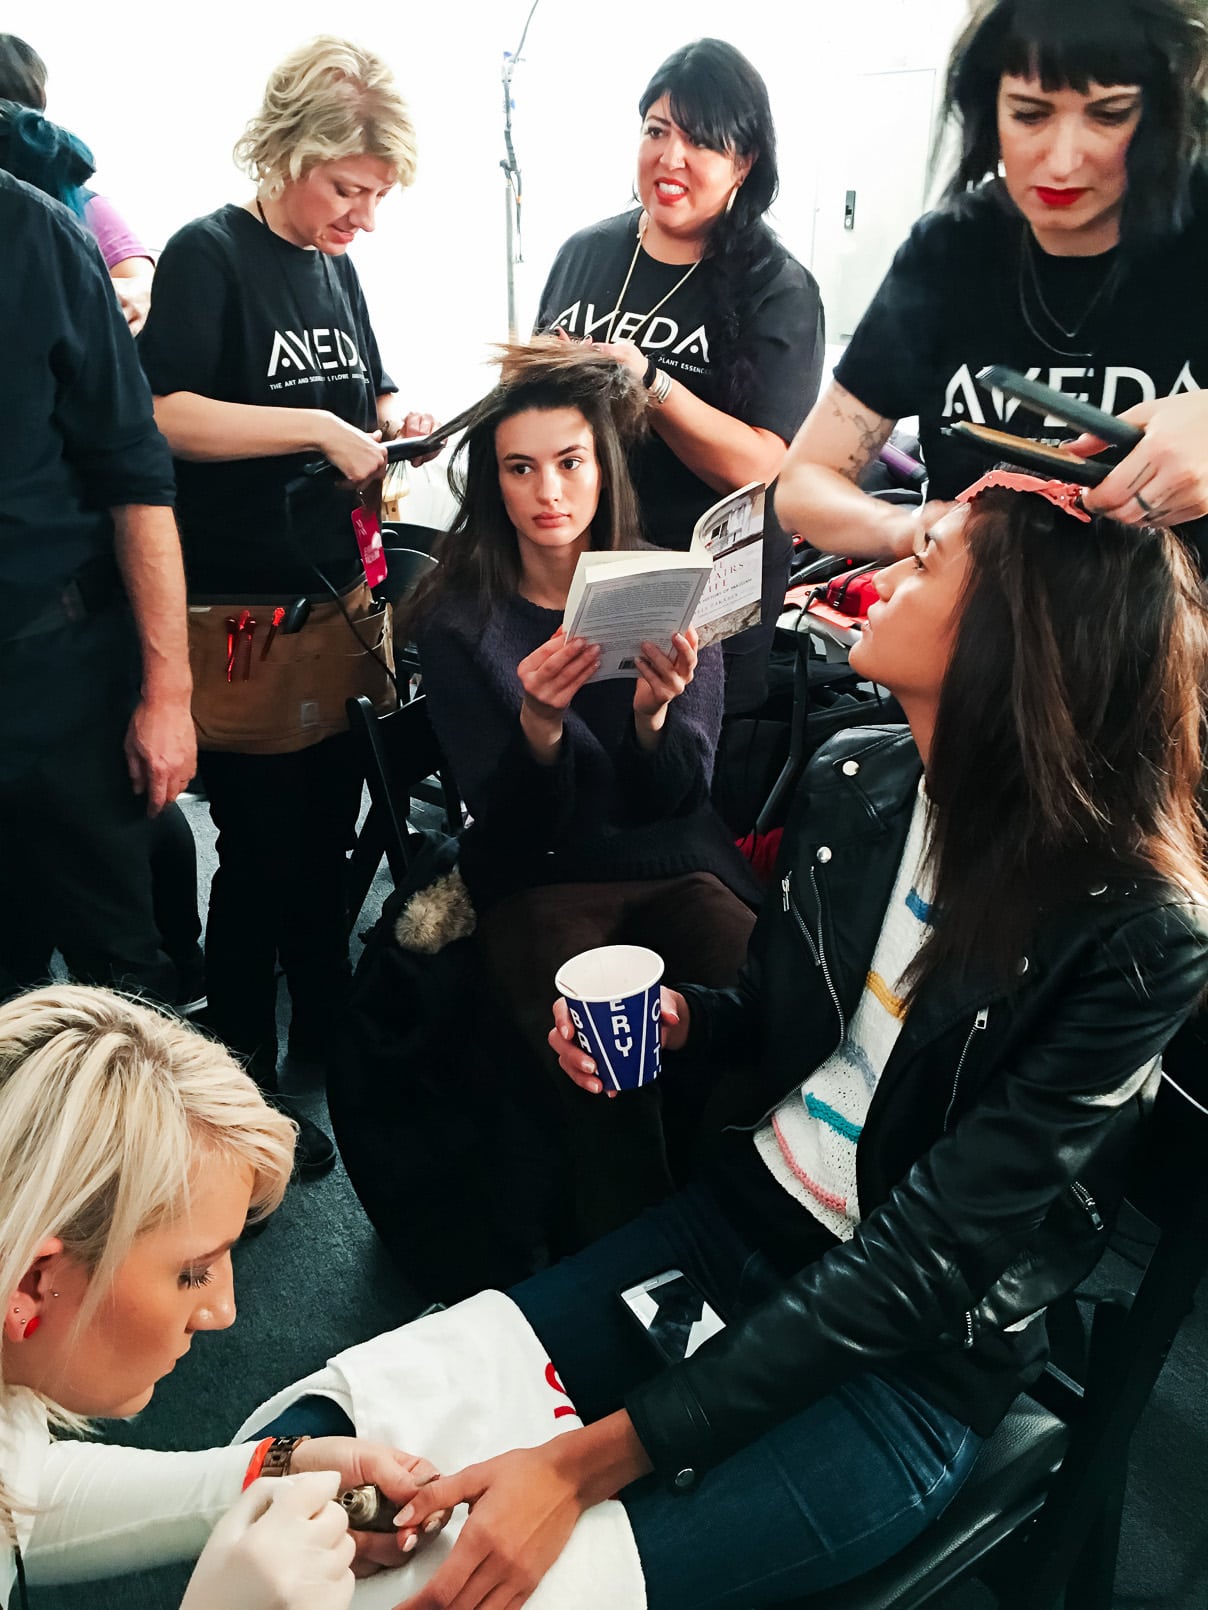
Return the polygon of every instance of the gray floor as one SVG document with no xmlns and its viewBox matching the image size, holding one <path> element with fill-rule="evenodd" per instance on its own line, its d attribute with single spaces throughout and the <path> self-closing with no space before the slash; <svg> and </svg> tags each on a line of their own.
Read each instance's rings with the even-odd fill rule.
<svg viewBox="0 0 1208 1610">
<path fill-rule="evenodd" d="M 292 1185 L 284 1205 L 261 1236 L 234 1249 L 239 1321 L 226 1333 L 201 1336 L 140 1417 L 105 1427 L 106 1439 L 138 1446 L 193 1448 L 226 1441 L 252 1407 L 287 1382 L 307 1373 L 336 1351 L 412 1317 L 419 1305 L 402 1272 L 386 1259 L 353 1194 L 340 1165 L 320 1181 Z M 1208 1604 L 1208 1323 L 1202 1303 L 1180 1338 L 1136 1438 L 1115 1610 L 1203 1610 Z M 177 1610 L 188 1571 L 162 1570 L 101 1584 L 30 1590 L 32 1610 Z M 291 1075 L 286 1066 L 284 1084 L 316 1118 L 324 1118 L 324 1099 L 314 1080 Z M 201 882 L 208 885 L 213 836 L 205 806 L 188 806 L 201 848 Z M 974 1586 L 946 1596 L 935 1610 L 986 1610 L 990 1596 Z M 386 891 L 381 877 L 365 913 L 369 922 Z"/>
</svg>

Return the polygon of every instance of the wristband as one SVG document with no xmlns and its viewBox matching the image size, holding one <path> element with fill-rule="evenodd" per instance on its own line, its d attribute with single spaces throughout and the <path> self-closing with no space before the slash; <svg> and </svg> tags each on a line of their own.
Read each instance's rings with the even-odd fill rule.
<svg viewBox="0 0 1208 1610">
<path fill-rule="evenodd" d="M 280 1477 L 290 1474 L 292 1457 L 297 1447 L 309 1438 L 304 1436 L 267 1438 L 257 1445 L 250 1460 L 243 1484 L 244 1491 L 259 1477 Z"/>
<path fill-rule="evenodd" d="M 642 384 L 645 389 L 650 390 L 658 373 L 658 369 L 654 358 L 652 355 L 648 360 L 647 366 L 644 374 L 642 378 Z"/>
<path fill-rule="evenodd" d="M 655 403 L 661 406 L 665 401 L 670 391 L 673 381 L 672 376 L 661 370 L 657 370 L 650 388 L 652 398 Z"/>
</svg>

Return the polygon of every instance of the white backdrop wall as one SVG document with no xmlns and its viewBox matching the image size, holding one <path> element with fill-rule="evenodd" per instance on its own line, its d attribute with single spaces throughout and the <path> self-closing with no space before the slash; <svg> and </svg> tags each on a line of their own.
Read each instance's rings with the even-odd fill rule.
<svg viewBox="0 0 1208 1610">
<path fill-rule="evenodd" d="M 98 161 L 97 187 L 109 194 L 151 245 L 160 245 L 182 222 L 250 191 L 231 163 L 230 148 L 258 101 L 267 72 L 289 48 L 318 32 L 348 33 L 388 57 L 411 103 L 420 137 L 420 167 L 415 186 L 384 204 L 376 234 L 353 247 L 386 363 L 413 404 L 446 416 L 484 389 L 486 350 L 506 333 L 501 64 L 504 52 L 516 46 L 531 0 L 467 0 L 430 7 L 404 2 L 355 12 L 330 0 L 294 0 L 288 7 L 220 0 L 185 7 L 174 0 L 130 15 L 76 0 L 56 5 L 8 0 L 0 27 L 23 36 L 43 54 L 50 72 L 48 113 L 90 143 Z M 675 47 L 703 33 L 728 38 L 751 58 L 768 82 L 780 140 L 782 187 L 773 220 L 788 245 L 807 264 L 823 259 L 818 234 L 842 223 L 816 214 L 822 158 L 867 135 L 845 117 L 845 86 L 853 74 L 939 66 L 964 13 L 964 0 L 696 0 L 691 8 L 665 0 L 614 0 L 606 7 L 540 0 L 514 80 L 514 136 L 523 175 L 523 262 L 516 270 L 520 327 L 528 328 L 549 261 L 562 240 L 577 228 L 628 205 L 638 130 L 636 99 L 655 66 Z M 883 129 L 886 161 L 894 159 L 894 128 Z"/>
</svg>

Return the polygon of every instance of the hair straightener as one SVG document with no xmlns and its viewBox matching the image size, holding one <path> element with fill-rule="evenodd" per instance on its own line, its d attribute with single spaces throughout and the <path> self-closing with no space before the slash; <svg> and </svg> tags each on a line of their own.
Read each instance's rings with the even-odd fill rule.
<svg viewBox="0 0 1208 1610">
<path fill-rule="evenodd" d="M 1003 366 L 995 365 L 981 369 L 975 378 L 982 388 L 997 390 L 1031 412 L 1057 420 L 1098 437 L 1122 454 L 1131 450 L 1142 439 L 1143 431 L 1081 400 L 1061 392 Z M 1067 449 L 985 426 L 961 421 L 943 428 L 943 434 L 975 446 L 996 461 L 1007 461 L 1021 467 L 1049 473 L 1070 482 L 1087 486 L 1097 485 L 1115 468 L 1118 458 L 1083 458 Z"/>
</svg>

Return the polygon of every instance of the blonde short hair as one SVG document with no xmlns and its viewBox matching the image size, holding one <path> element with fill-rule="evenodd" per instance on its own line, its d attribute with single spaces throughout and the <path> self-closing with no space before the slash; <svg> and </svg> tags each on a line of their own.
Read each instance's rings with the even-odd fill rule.
<svg viewBox="0 0 1208 1610">
<path fill-rule="evenodd" d="M 7 1304 L 47 1237 L 61 1237 L 66 1251 L 92 1273 L 86 1312 L 101 1301 L 138 1236 L 182 1213 L 198 1167 L 217 1157 L 252 1170 L 251 1216 L 263 1217 L 279 1206 L 292 1170 L 295 1130 L 290 1121 L 271 1108 L 227 1050 L 166 1013 L 108 990 L 62 984 L 31 991 L 0 1006 L 0 1303 Z M 50 1405 L 56 1420 L 74 1422 Z"/>
<path fill-rule="evenodd" d="M 301 179 L 314 165 L 367 154 L 379 159 L 392 169 L 397 183 L 405 187 L 415 179 L 416 137 L 408 106 L 397 89 L 391 71 L 380 57 L 346 40 L 323 34 L 291 53 L 270 76 L 260 112 L 252 118 L 234 149 L 235 163 L 272 196 L 279 195 L 288 182 Z"/>
</svg>

